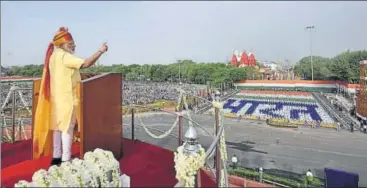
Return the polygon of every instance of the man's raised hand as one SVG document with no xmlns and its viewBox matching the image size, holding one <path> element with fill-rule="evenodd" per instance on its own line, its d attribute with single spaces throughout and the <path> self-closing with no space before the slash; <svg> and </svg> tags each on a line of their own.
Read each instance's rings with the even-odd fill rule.
<svg viewBox="0 0 367 188">
<path fill-rule="evenodd" d="M 103 53 L 107 52 L 108 51 L 108 47 L 107 43 L 105 43 L 100 47 L 99 51 Z"/>
</svg>

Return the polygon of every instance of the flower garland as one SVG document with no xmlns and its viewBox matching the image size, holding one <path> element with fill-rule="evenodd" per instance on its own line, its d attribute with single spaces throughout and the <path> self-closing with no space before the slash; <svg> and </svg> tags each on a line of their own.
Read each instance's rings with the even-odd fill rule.
<svg viewBox="0 0 367 188">
<path fill-rule="evenodd" d="M 169 130 L 168 130 L 164 133 L 160 135 L 156 135 L 149 130 L 147 126 L 148 125 L 145 125 L 141 117 L 139 116 L 138 116 L 140 123 L 140 124 L 148 135 L 156 139 L 162 139 L 168 136 L 178 124 L 179 120 L 179 116 L 177 116 L 175 121 L 172 125 Z"/>
<path fill-rule="evenodd" d="M 188 155 L 183 152 L 183 146 L 177 147 L 177 154 L 175 151 L 175 155 L 174 159 L 176 172 L 176 178 L 181 182 L 185 182 L 184 187 L 195 187 L 195 176 L 199 169 L 204 166 L 206 157 L 204 149 L 199 145 L 200 151 L 193 155 Z M 219 142 L 220 146 L 219 149 L 222 161 L 226 164 L 227 158 L 228 160 L 225 139 L 225 135 L 224 130 L 220 136 L 220 140 Z M 212 104 L 214 108 L 218 108 L 220 110 L 219 121 L 219 126 L 223 126 L 223 118 L 224 114 L 223 109 L 223 103 L 213 101 Z M 225 168 L 222 168 L 220 172 L 221 172 L 220 185 L 222 187 L 227 187 L 228 182 L 226 178 Z M 186 108 L 188 109 L 186 98 L 183 94 L 183 101 Z M 188 114 L 188 119 L 191 120 L 190 112 Z M 192 122 L 189 120 L 189 126 L 192 126 Z M 181 89 L 181 94 L 184 93 Z"/>
<path fill-rule="evenodd" d="M 156 135 L 150 131 L 146 125 L 144 123 L 141 117 L 139 116 L 138 116 L 140 123 L 140 124 L 148 135 L 156 139 L 162 139 L 168 136 L 178 124 L 179 120 L 179 115 L 177 115 L 175 122 L 174 122 L 170 128 L 171 129 L 169 129 L 164 133 L 160 135 Z M 180 94 L 176 108 L 178 109 L 180 104 L 182 100 L 182 94 Z M 138 111 L 137 112 L 138 114 Z"/>
<path fill-rule="evenodd" d="M 227 153 L 226 146 L 227 148 L 225 141 L 225 131 L 224 128 L 220 138 L 220 147 L 221 159 L 224 159 L 222 160 L 227 161 L 228 157 L 227 158 Z M 219 126 L 223 126 L 223 120 L 222 115 L 223 117 L 223 111 L 220 111 L 219 118 Z"/>
<path fill-rule="evenodd" d="M 32 177 L 32 182 L 29 182 L 22 180 L 15 184 L 14 187 L 121 187 L 122 183 L 120 180 L 120 172 L 119 163 L 113 156 L 112 152 L 96 148 L 93 152 L 87 152 L 84 156 L 84 160 L 74 159 L 70 162 L 65 162 L 58 166 L 55 165 L 50 167 L 47 171 L 43 169 L 38 170 Z"/>
<path fill-rule="evenodd" d="M 205 150 L 199 145 L 200 149 L 198 153 L 196 153 L 193 155 L 188 155 L 184 153 L 184 149 L 183 146 L 181 146 L 177 148 L 177 152 L 174 153 L 174 158 L 176 173 L 176 179 L 181 182 L 181 181 L 185 182 L 184 187 L 194 187 L 195 185 L 195 176 L 199 169 L 203 167 L 205 163 Z"/>
<path fill-rule="evenodd" d="M 221 172 L 220 186 L 221 187 L 229 187 L 227 186 L 226 185 L 226 181 L 225 176 L 226 178 L 225 174 L 224 169 L 221 169 L 220 174 Z"/>
<path fill-rule="evenodd" d="M 181 182 L 185 182 L 183 187 L 194 187 L 195 185 L 195 176 L 200 168 L 204 167 L 206 156 L 206 154 L 204 148 L 203 149 L 201 145 L 197 145 L 199 146 L 199 152 L 192 155 L 187 155 L 184 151 L 184 147 L 180 145 L 177 149 L 177 152 L 174 153 L 174 158 L 176 174 L 176 179 Z M 178 108 L 182 101 L 184 103 L 183 104 L 187 111 L 187 116 L 189 120 L 189 126 L 193 126 L 192 122 L 192 118 L 189 110 L 186 98 L 185 91 L 180 88 L 179 87 L 180 94 L 178 106 Z"/>
<path fill-rule="evenodd" d="M 221 156 L 221 159 L 226 163 L 228 159 L 227 151 L 226 147 L 227 148 L 225 141 L 225 132 L 223 128 L 223 131 L 220 137 L 220 148 L 219 148 Z M 225 175 L 223 167 L 223 165 L 221 171 L 220 187 L 227 187 L 226 173 Z M 218 108 L 220 109 L 219 120 L 219 126 L 223 126 L 224 125 L 223 120 L 224 113 L 222 109 L 223 108 Z M 220 107 L 222 107 L 221 105 Z"/>
</svg>

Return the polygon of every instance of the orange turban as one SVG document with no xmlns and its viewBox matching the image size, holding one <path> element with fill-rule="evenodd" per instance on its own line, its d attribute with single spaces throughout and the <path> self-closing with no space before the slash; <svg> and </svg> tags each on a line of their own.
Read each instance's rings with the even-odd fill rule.
<svg viewBox="0 0 367 188">
<path fill-rule="evenodd" d="M 53 45 L 57 46 L 61 46 L 61 45 L 70 41 L 73 40 L 72 35 L 69 33 L 67 28 L 61 27 L 57 32 L 54 37 L 53 40 Z"/>
<path fill-rule="evenodd" d="M 44 70 L 46 74 L 45 73 L 45 78 L 43 78 L 45 82 L 43 90 L 44 96 L 46 100 L 49 100 L 50 92 L 50 83 L 49 64 L 50 58 L 53 52 L 54 48 L 54 46 L 59 47 L 65 43 L 69 42 L 73 40 L 72 35 L 69 33 L 67 28 L 61 27 L 60 27 L 58 31 L 56 33 L 53 39 L 53 42 L 50 43 L 47 50 L 46 55 L 44 66 Z"/>
</svg>

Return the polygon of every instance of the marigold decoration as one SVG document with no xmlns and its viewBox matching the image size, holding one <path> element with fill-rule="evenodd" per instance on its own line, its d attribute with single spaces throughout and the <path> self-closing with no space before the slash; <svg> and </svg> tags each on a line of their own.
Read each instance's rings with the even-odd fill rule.
<svg viewBox="0 0 367 188">
<path fill-rule="evenodd" d="M 225 132 L 223 128 L 223 131 L 220 137 L 220 145 L 219 152 L 220 150 L 221 159 L 226 163 L 228 159 L 228 156 L 226 148 L 227 147 L 225 141 Z M 226 187 L 227 182 L 226 177 L 224 170 L 222 165 L 221 174 L 220 183 L 221 187 Z M 218 105 L 216 106 L 220 109 L 219 120 L 219 125 L 220 127 L 224 125 L 223 121 L 224 113 L 222 109 L 223 108 L 223 104 Z"/>
<path fill-rule="evenodd" d="M 184 183 L 183 187 L 195 187 L 195 176 L 200 168 L 204 167 L 206 156 L 205 150 L 199 144 L 195 143 L 193 144 L 197 144 L 199 148 L 198 152 L 191 152 L 187 153 L 184 149 L 185 144 L 191 144 L 190 141 L 185 141 L 187 142 L 183 145 L 177 148 L 177 152 L 174 153 L 174 158 L 176 173 L 176 179 L 180 182 Z M 227 160 L 227 155 L 224 130 L 220 136 L 219 149 L 222 160 L 225 164 Z M 212 104 L 214 108 L 218 108 L 220 110 L 219 121 L 219 126 L 223 126 L 223 103 L 215 101 L 213 101 Z M 228 183 L 226 176 L 225 168 L 222 168 L 221 170 L 220 187 L 227 187 Z M 180 91 L 184 104 L 185 108 L 188 109 L 186 98 L 182 89 Z M 189 121 L 189 126 L 193 127 L 192 123 L 192 119 L 189 110 L 187 114 Z M 193 139 L 192 137 L 184 135 L 193 142 L 192 139 L 196 140 L 195 135 Z"/>
<path fill-rule="evenodd" d="M 194 187 L 195 185 L 195 175 L 197 174 L 198 170 L 204 166 L 206 157 L 205 154 L 205 150 L 199 145 L 200 149 L 199 152 L 192 155 L 188 155 L 184 153 L 183 145 L 177 148 L 177 152 L 174 153 L 174 158 L 176 173 L 176 179 L 181 182 L 185 182 L 184 187 Z"/>
</svg>

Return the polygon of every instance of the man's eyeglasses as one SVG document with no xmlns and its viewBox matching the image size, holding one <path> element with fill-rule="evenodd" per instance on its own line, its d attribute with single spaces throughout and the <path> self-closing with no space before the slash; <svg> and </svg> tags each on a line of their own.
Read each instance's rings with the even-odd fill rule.
<svg viewBox="0 0 367 188">
<path fill-rule="evenodd" d="M 75 43 L 73 42 L 72 43 L 68 43 L 66 44 L 70 47 L 76 47 Z"/>
</svg>

